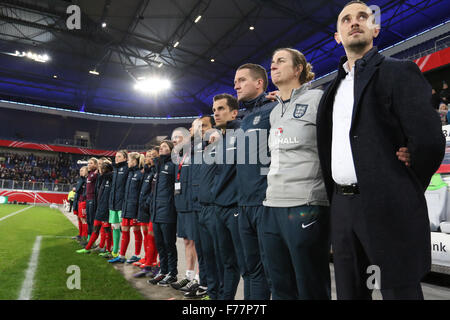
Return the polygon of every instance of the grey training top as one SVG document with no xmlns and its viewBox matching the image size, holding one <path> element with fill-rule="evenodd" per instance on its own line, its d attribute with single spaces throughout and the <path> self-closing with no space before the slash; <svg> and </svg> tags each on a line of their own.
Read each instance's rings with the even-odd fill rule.
<svg viewBox="0 0 450 320">
<path fill-rule="evenodd" d="M 278 98 L 278 103 L 270 114 L 270 122 L 271 126 L 269 138 L 269 146 L 271 154 L 271 161 L 270 168 L 267 178 L 268 185 L 266 193 L 266 199 L 262 204 L 272 207 L 292 207 L 306 205 L 329 205 L 321 171 L 317 148 L 316 129 L 316 116 L 319 103 L 323 93 L 321 90 L 310 90 L 308 85 L 302 85 L 301 87 L 292 91 L 290 101 L 284 102 Z"/>
</svg>

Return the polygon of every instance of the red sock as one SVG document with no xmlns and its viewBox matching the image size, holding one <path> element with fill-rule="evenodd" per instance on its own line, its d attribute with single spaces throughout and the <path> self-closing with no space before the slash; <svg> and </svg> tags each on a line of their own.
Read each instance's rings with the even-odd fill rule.
<svg viewBox="0 0 450 320">
<path fill-rule="evenodd" d="M 98 237 L 98 233 L 94 232 L 92 232 L 89 242 L 85 248 L 86 250 L 90 250 L 93 244 L 94 244 Z"/>
<path fill-rule="evenodd" d="M 136 230 L 134 230 L 135 242 L 135 256 L 139 256 L 141 251 L 142 243 L 142 234 L 140 229 Z"/>
<path fill-rule="evenodd" d="M 106 237 L 106 233 L 103 226 L 102 225 L 100 232 L 101 237 L 100 240 L 99 246 L 100 248 L 104 248 L 105 244 Z"/>
<path fill-rule="evenodd" d="M 145 264 L 148 265 L 155 265 L 156 263 L 157 256 L 158 254 L 155 243 L 154 236 L 149 233 L 147 235 L 147 244 L 148 244 L 147 248 L 146 260 Z"/>
<path fill-rule="evenodd" d="M 80 218 L 78 218 L 78 223 L 79 235 L 81 238 L 82 234 L 82 230 L 83 232 L 82 226 L 83 226 L 82 222 Z"/>
<path fill-rule="evenodd" d="M 147 259 L 148 251 L 148 230 L 142 230 L 143 235 L 143 239 L 144 255 L 144 261 L 148 260 Z"/>
<path fill-rule="evenodd" d="M 130 238 L 130 232 L 128 231 L 123 231 L 122 229 L 122 238 L 120 248 L 120 254 L 121 256 L 125 256 L 129 242 Z"/>
<path fill-rule="evenodd" d="M 143 242 L 144 252 L 146 256 L 148 250 L 147 249 L 148 243 L 147 245 L 148 241 L 147 234 L 148 236 L 148 230 L 142 230 L 143 238 Z"/>
<path fill-rule="evenodd" d="M 106 242 L 106 250 L 110 252 L 111 251 L 112 243 L 113 236 L 112 235 L 112 231 L 108 231 L 110 232 L 105 232 Z"/>
<path fill-rule="evenodd" d="M 88 235 L 88 227 L 87 223 L 83 223 L 82 226 L 82 235 L 80 236 L 84 237 L 87 237 Z"/>
</svg>

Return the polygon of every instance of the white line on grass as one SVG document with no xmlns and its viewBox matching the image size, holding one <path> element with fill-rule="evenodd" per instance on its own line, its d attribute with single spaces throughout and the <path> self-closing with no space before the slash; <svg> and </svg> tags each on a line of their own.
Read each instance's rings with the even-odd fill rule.
<svg viewBox="0 0 450 320">
<path fill-rule="evenodd" d="M 0 218 L 0 221 L 4 220 L 10 217 L 22 212 L 31 208 L 33 207 L 31 206 L 30 205 L 29 207 L 19 210 L 8 215 L 4 217 Z"/>
<path fill-rule="evenodd" d="M 41 242 L 43 236 L 37 236 L 32 250 L 32 254 L 29 263 L 28 268 L 26 272 L 26 276 L 24 281 L 19 295 L 18 300 L 30 300 L 33 287 L 34 277 L 37 268 Z"/>
</svg>

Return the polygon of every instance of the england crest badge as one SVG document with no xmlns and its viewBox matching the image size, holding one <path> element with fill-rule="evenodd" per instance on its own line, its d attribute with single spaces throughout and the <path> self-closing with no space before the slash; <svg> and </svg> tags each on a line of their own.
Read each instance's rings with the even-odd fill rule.
<svg viewBox="0 0 450 320">
<path fill-rule="evenodd" d="M 255 118 L 253 120 L 253 125 L 257 125 L 260 121 L 261 116 L 257 115 L 259 116 L 255 116 Z"/>
<path fill-rule="evenodd" d="M 308 107 L 308 105 L 306 104 L 296 104 L 293 114 L 293 117 L 296 118 L 302 118 L 305 113 Z"/>
</svg>

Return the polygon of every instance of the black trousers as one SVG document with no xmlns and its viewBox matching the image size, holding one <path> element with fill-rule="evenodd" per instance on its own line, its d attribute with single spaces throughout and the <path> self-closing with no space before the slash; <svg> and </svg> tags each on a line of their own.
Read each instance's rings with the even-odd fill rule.
<svg viewBox="0 0 450 320">
<path fill-rule="evenodd" d="M 219 246 L 216 227 L 217 219 L 215 212 L 215 205 L 206 205 L 208 206 L 203 206 L 198 216 L 199 225 L 198 225 L 204 262 L 205 262 L 208 294 L 212 300 L 223 300 L 223 278 L 224 270 L 219 251 Z"/>
<path fill-rule="evenodd" d="M 270 258 L 264 252 L 262 242 L 263 233 L 262 228 L 262 218 L 264 211 L 264 205 L 250 207 L 240 206 L 239 209 L 238 224 L 244 256 L 250 280 L 250 287 L 249 300 L 270 300 L 271 293 L 270 288 L 271 287 L 267 264 Z"/>
<path fill-rule="evenodd" d="M 266 207 L 262 219 L 262 242 L 265 254 L 269 257 L 267 264 L 269 276 L 272 281 L 272 300 L 292 300 L 296 299 L 307 300 L 331 300 L 329 260 L 330 245 L 329 236 L 329 207 L 304 205 L 295 207 Z"/>
<path fill-rule="evenodd" d="M 177 276 L 178 272 L 177 266 L 178 258 L 176 243 L 176 223 L 153 223 L 153 230 L 155 239 L 155 243 L 158 251 L 160 263 L 160 269 L 162 274 L 169 274 L 173 276 L 173 277 Z"/>
<path fill-rule="evenodd" d="M 362 217 L 362 208 L 361 199 L 360 195 L 341 195 L 334 192 L 331 204 L 331 235 L 336 284 L 337 300 L 368 300 L 372 299 L 372 294 L 373 286 L 370 286 L 370 278 L 374 273 L 367 269 L 373 264 L 370 260 L 367 254 L 367 250 L 369 242 L 367 231 L 370 227 Z M 398 288 L 383 288 L 382 278 L 381 280 L 381 293 L 384 300 L 419 300 L 423 299 L 423 295 L 420 283 Z"/>
<path fill-rule="evenodd" d="M 223 283 L 224 281 L 223 296 L 223 300 L 234 300 L 241 274 L 244 281 L 244 300 L 250 300 L 250 279 L 245 260 L 239 230 L 238 222 L 239 208 L 236 206 L 227 207 L 215 206 L 217 218 L 216 223 L 217 236 L 219 247 L 219 252 L 223 266 Z"/>
<path fill-rule="evenodd" d="M 86 203 L 86 219 L 88 226 L 88 235 L 90 235 L 92 234 L 95 216 L 95 204 L 94 200 L 87 200 Z"/>
<path fill-rule="evenodd" d="M 73 202 L 73 200 L 69 200 L 69 206 L 70 204 L 69 212 L 72 212 Z"/>
</svg>

